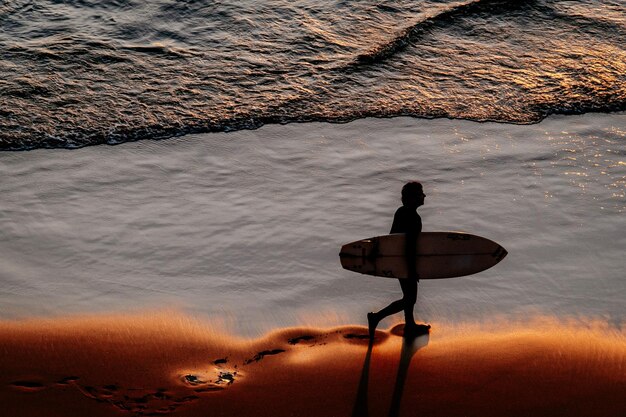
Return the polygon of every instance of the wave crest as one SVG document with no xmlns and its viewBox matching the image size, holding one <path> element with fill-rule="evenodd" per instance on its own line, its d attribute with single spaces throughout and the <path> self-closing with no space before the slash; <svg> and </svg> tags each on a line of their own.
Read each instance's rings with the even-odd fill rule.
<svg viewBox="0 0 626 417">
<path fill-rule="evenodd" d="M 510 1 L 500 0 L 474 0 L 467 2 L 460 2 L 447 5 L 443 8 L 431 13 L 416 23 L 400 31 L 394 38 L 387 42 L 374 48 L 371 51 L 358 55 L 352 66 L 368 65 L 382 62 L 400 52 L 413 42 L 417 41 L 421 37 L 435 26 L 450 22 L 460 17 L 471 15 L 477 13 L 487 12 L 494 14 L 503 11 L 508 11 L 535 2 L 532 0 L 514 0 Z"/>
</svg>

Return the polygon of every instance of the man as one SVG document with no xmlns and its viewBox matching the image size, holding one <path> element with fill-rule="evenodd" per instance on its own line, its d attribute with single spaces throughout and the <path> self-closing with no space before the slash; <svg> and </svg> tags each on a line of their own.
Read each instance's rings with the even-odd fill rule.
<svg viewBox="0 0 626 417">
<path fill-rule="evenodd" d="M 416 210 L 424 204 L 425 195 L 422 186 L 419 182 L 411 181 L 404 185 L 402 189 L 402 206 L 396 211 L 390 233 L 406 233 L 405 255 L 407 260 L 408 278 L 399 280 L 403 295 L 402 299 L 394 301 L 389 305 L 376 313 L 372 312 L 367 314 L 370 340 L 374 338 L 375 330 L 381 320 L 393 314 L 404 311 L 405 319 L 404 335 L 408 336 L 427 333 L 430 325 L 419 325 L 415 323 L 413 311 L 416 301 L 419 278 L 416 272 L 416 244 L 417 238 L 422 228 L 421 218 Z"/>
</svg>

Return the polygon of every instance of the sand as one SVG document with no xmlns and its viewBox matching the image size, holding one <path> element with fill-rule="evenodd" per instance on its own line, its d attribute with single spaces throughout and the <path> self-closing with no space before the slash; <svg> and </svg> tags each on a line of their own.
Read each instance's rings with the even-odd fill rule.
<svg viewBox="0 0 626 417">
<path fill-rule="evenodd" d="M 434 323 L 430 334 L 409 340 L 402 337 L 402 325 L 377 331 L 375 342 L 369 345 L 364 326 L 344 326 L 332 328 L 299 327 L 278 329 L 258 339 L 246 339 L 230 334 L 225 326 L 201 322 L 179 313 L 164 312 L 132 315 L 55 318 L 0 322 L 0 401 L 5 417 L 143 416 L 148 415 L 203 416 L 461 416 L 618 416 L 626 413 L 626 332 L 599 321 L 582 323 L 541 317 L 520 324 L 497 319 L 487 323 Z"/>
</svg>

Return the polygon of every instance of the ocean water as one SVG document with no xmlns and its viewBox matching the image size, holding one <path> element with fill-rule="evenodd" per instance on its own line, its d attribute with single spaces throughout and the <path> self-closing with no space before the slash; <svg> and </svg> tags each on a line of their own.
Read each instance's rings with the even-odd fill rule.
<svg viewBox="0 0 626 417">
<path fill-rule="evenodd" d="M 365 324 L 365 312 L 381 308 L 400 295 L 397 280 L 364 276 L 341 269 L 337 252 L 343 243 L 388 232 L 395 209 L 400 205 L 399 191 L 405 180 L 418 179 L 424 183 L 427 203 L 420 209 L 425 231 L 458 230 L 485 236 L 502 244 L 510 254 L 494 268 L 466 278 L 421 281 L 416 317 L 425 321 L 480 321 L 504 318 L 518 320 L 542 314 L 559 318 L 600 319 L 620 327 L 624 319 L 624 267 L 626 191 L 626 113 L 550 117 L 536 125 L 517 125 L 442 119 L 362 119 L 346 124 L 312 123 L 266 126 L 256 130 L 190 135 L 175 139 L 67 150 L 61 149 L 0 154 L 0 317 L 6 319 L 40 316 L 172 309 L 210 320 L 224 321 L 240 334 L 257 335 L 269 329 L 290 325 Z M 382 324 L 391 325 L 400 315 Z"/>
<path fill-rule="evenodd" d="M 518 320 L 537 315 L 602 320 L 621 327 L 624 319 L 624 267 L 626 191 L 626 4 L 622 1 L 337 1 L 18 0 L 0 2 L 0 151 L 0 164 L 0 319 L 169 309 L 227 323 L 240 334 L 255 335 L 279 326 L 364 323 L 365 312 L 382 307 L 400 295 L 395 280 L 361 276 L 341 269 L 337 253 L 343 243 L 388 232 L 404 181 L 422 180 L 427 197 L 421 212 L 425 230 L 459 230 L 484 236 L 502 244 L 510 253 L 501 264 L 480 274 L 464 278 L 422 282 L 416 312 L 423 321 L 479 321 L 502 317 Z"/>
<path fill-rule="evenodd" d="M 553 113 L 626 110 L 626 18 L 624 1 L 600 1 L 514 0 L 408 1 L 272 0 L 262 1 L 148 0 L 10 0 L 0 2 L 0 149 L 12 150 L 54 147 L 74 148 L 86 145 L 178 136 L 188 133 L 227 131 L 295 121 L 346 121 L 367 117 L 411 116 L 456 118 L 532 124 Z"/>
</svg>

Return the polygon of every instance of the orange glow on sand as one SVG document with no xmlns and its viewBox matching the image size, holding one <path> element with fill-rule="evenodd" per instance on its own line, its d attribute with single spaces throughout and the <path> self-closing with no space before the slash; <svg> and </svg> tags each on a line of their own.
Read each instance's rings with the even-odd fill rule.
<svg viewBox="0 0 626 417">
<path fill-rule="evenodd" d="M 622 416 L 626 410 L 626 333 L 601 321 L 583 323 L 540 317 L 521 324 L 497 319 L 489 323 L 433 323 L 432 334 L 407 342 L 401 336 L 402 325 L 378 332 L 374 345 L 368 347 L 365 326 L 342 326 L 331 328 L 300 327 L 276 330 L 254 341 L 230 335 L 225 327 L 199 322 L 180 314 L 164 313 L 128 316 L 104 316 L 0 322 L 0 397 L 4 416 L 106 416 L 171 414 L 178 416 L 219 415 L 291 416 L 380 416 L 395 415 L 452 416 L 456 415 L 507 416 Z"/>
</svg>

